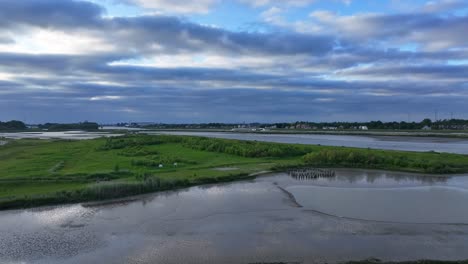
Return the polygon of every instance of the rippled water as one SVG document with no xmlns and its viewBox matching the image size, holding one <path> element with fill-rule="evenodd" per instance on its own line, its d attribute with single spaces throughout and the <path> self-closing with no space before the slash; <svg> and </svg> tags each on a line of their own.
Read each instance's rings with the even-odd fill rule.
<svg viewBox="0 0 468 264">
<path fill-rule="evenodd" d="M 468 176 L 441 178 L 410 174 L 362 170 L 336 170 L 336 177 L 315 179 L 293 178 L 285 174 L 277 174 L 241 182 L 203 186 L 139 197 L 131 201 L 89 205 L 71 205 L 49 208 L 0 212 L 0 263 L 229 263 L 286 262 L 308 263 L 312 262 L 333 262 L 374 257 L 386 260 L 435 259 L 468 259 L 468 225 L 461 223 L 465 221 L 467 213 L 463 206 L 467 202 Z"/>
<path fill-rule="evenodd" d="M 316 144 L 331 146 L 341 146 L 367 148 L 397 150 L 414 151 L 432 151 L 463 154 L 468 154 L 468 139 L 427 137 L 391 136 L 364 136 L 342 135 L 299 134 L 286 134 L 288 135 L 274 134 L 242 133 L 203 132 L 177 131 L 162 131 L 156 133 L 182 135 L 189 135 L 210 137 L 245 140 L 251 140 L 272 142 L 285 143 L 308 144 Z"/>
</svg>

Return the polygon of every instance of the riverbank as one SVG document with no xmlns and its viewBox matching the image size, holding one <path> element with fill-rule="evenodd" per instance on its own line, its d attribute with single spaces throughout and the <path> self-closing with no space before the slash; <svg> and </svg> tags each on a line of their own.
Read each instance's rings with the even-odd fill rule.
<svg viewBox="0 0 468 264">
<path fill-rule="evenodd" d="M 45 140 L 25 139 L 12 141 L 8 144 L 0 147 L 0 209 L 22 208 L 53 204 L 70 203 L 105 200 L 152 192 L 168 190 L 204 184 L 232 181 L 254 177 L 258 173 L 266 171 L 280 171 L 298 167 L 343 167 L 364 168 L 443 174 L 468 172 L 468 156 L 444 153 L 391 151 L 352 148 L 258 142 L 184 136 L 155 135 L 130 135 L 122 137 L 90 139 L 78 141 L 66 140 Z"/>
<path fill-rule="evenodd" d="M 316 145 L 333 146 L 342 147 L 365 148 L 391 150 L 410 151 L 422 152 L 433 151 L 448 153 L 452 153 L 468 155 L 468 139 L 435 137 L 410 137 L 388 136 L 373 136 L 341 135 L 305 134 L 279 134 L 257 133 L 236 133 L 232 132 L 228 133 L 214 132 L 163 131 L 155 132 L 149 132 L 145 131 L 140 133 L 149 134 L 183 135 L 188 136 L 200 136 L 205 137 L 257 141 L 293 144 Z"/>
</svg>

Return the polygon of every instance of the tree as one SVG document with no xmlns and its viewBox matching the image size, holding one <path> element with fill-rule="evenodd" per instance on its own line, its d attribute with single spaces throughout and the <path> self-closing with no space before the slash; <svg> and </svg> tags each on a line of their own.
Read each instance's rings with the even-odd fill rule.
<svg viewBox="0 0 468 264">
<path fill-rule="evenodd" d="M 0 130 L 24 130 L 27 128 L 25 124 L 23 122 L 15 120 L 11 120 L 13 121 L 4 122 L 0 122 Z"/>
<path fill-rule="evenodd" d="M 421 123 L 421 124 L 423 127 L 426 126 L 430 127 L 432 126 L 432 122 L 431 119 L 425 118 L 427 119 L 424 119 Z"/>
</svg>

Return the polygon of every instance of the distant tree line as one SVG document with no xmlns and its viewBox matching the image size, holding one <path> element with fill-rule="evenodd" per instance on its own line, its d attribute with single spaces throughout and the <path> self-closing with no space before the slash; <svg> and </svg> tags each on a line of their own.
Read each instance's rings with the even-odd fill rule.
<svg viewBox="0 0 468 264">
<path fill-rule="evenodd" d="M 229 123 L 207 123 L 187 124 L 166 124 L 162 123 L 158 124 L 154 124 L 146 125 L 148 124 L 128 123 L 118 123 L 117 126 L 141 127 L 147 128 L 160 129 L 231 129 L 239 126 L 239 124 Z M 260 125 L 260 123 L 252 123 L 245 126 L 251 126 Z"/>
<path fill-rule="evenodd" d="M 316 122 L 300 121 L 289 123 L 286 122 L 282 123 L 212 123 L 186 124 L 153 124 L 123 123 L 116 124 L 119 126 L 139 127 L 161 129 L 222 129 L 245 128 L 258 128 L 281 129 L 318 129 L 357 130 L 363 127 L 367 127 L 369 129 L 404 130 L 419 130 L 425 128 L 429 128 L 439 130 L 449 129 L 452 130 L 463 130 L 468 129 L 468 120 L 460 119 L 448 119 L 433 121 L 430 119 L 425 119 L 419 122 L 394 121 L 392 122 L 372 121 L 366 122 Z"/>
<path fill-rule="evenodd" d="M 3 122 L 0 121 L 0 131 L 17 130 L 24 130 L 27 128 L 25 124 L 23 122 L 15 120 L 11 120 L 13 121 Z"/>
<path fill-rule="evenodd" d="M 325 128 L 348 129 L 358 129 L 364 126 L 370 129 L 402 130 L 416 130 L 425 128 L 425 127 L 433 129 L 444 129 L 459 130 L 468 129 L 468 120 L 458 119 L 448 119 L 433 121 L 430 119 L 425 119 L 420 122 L 407 122 L 403 121 L 397 122 L 396 121 L 390 122 L 375 121 L 365 122 L 310 122 L 280 123 L 273 124 L 271 125 L 277 128 L 290 128 L 321 129 Z"/>
<path fill-rule="evenodd" d="M 87 122 L 77 123 L 66 124 L 54 123 L 47 123 L 39 125 L 37 126 L 41 129 L 44 129 L 50 131 L 74 130 L 97 130 L 99 129 L 99 125 L 97 123 L 93 122 L 89 122 L 85 121 Z"/>
</svg>

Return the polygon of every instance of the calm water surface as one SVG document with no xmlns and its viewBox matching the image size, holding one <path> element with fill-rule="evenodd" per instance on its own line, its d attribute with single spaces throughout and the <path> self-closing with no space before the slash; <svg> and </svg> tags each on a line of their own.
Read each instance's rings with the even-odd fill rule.
<svg viewBox="0 0 468 264">
<path fill-rule="evenodd" d="M 285 135 L 277 134 L 233 133 L 214 132 L 166 131 L 161 131 L 156 133 L 182 135 L 189 135 L 222 138 L 245 140 L 251 140 L 284 143 L 311 144 L 318 144 L 330 146 L 341 146 L 367 148 L 397 150 L 414 151 L 432 151 L 463 154 L 468 154 L 468 139 L 446 138 L 431 137 L 387 136 L 365 136 L 343 135 L 298 134 L 289 134 Z"/>
<path fill-rule="evenodd" d="M 246 181 L 226 184 L 210 185 L 144 196 L 132 201 L 95 205 L 71 205 L 49 208 L 0 212 L 0 263 L 223 263 L 290 262 L 302 263 L 319 262 L 333 262 L 374 257 L 386 260 L 435 259 L 468 259 L 468 211 L 465 204 L 468 199 L 468 177 L 462 175 L 446 178 L 379 171 L 357 170 L 336 170 L 336 177 L 313 179 L 292 178 L 286 174 L 277 174 Z"/>
<path fill-rule="evenodd" d="M 75 131 L 66 131 L 64 132 L 26 132 L 4 133 L 0 133 L 0 137 L 8 138 L 13 139 L 32 138 L 45 139 L 57 138 L 62 139 L 70 139 L 77 140 L 92 139 L 102 137 L 118 136 L 122 134 L 118 134 L 103 132 L 97 132 Z"/>
</svg>

